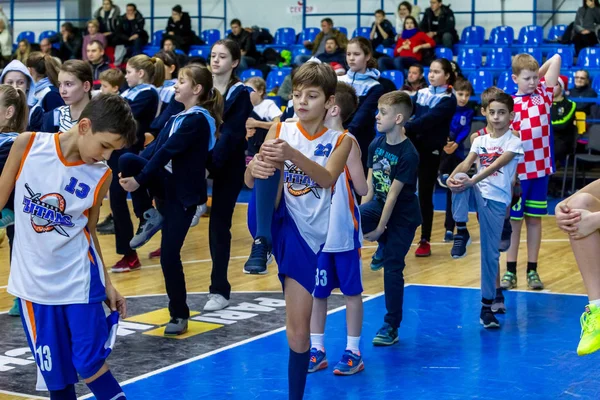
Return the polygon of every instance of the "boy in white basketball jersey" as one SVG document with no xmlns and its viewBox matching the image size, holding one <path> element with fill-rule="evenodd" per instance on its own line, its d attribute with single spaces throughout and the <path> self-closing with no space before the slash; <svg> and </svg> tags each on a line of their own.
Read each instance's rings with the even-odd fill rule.
<svg viewBox="0 0 600 400">
<path fill-rule="evenodd" d="M 368 190 L 361 159 L 360 147 L 352 134 L 346 133 L 354 142 L 345 168 L 335 184 L 331 205 L 327 238 L 319 257 L 311 322 L 311 354 L 308 372 L 315 372 L 328 366 L 324 343 L 324 335 L 327 312 L 327 300 L 334 288 L 340 288 L 346 299 L 347 311 L 347 344 L 345 352 L 333 371 L 335 375 L 351 375 L 363 370 L 364 366 L 359 347 L 363 317 L 361 259 L 362 234 L 360 226 L 360 213 L 354 191 L 361 196 L 366 195 Z M 335 104 L 328 112 L 324 122 L 326 126 L 335 130 L 344 131 L 343 124 L 354 112 L 358 104 L 358 99 L 353 87 L 340 81 L 336 87 Z"/>
<path fill-rule="evenodd" d="M 4 207 L 14 187 L 15 193 L 15 241 L 12 256 L 8 292 L 20 299 L 22 320 L 30 347 L 38 367 L 38 390 L 49 390 L 51 399 L 76 399 L 74 384 L 78 382 L 78 373 L 98 399 L 124 399 L 125 395 L 105 362 L 114 344 L 118 314 L 125 317 L 126 309 L 125 300 L 112 285 L 104 267 L 95 231 L 102 201 L 111 181 L 111 172 L 105 162 L 114 150 L 130 145 L 135 141 L 136 126 L 129 105 L 120 96 L 102 94 L 93 99 L 84 109 L 78 123 L 65 133 L 24 133 L 16 139 L 0 179 L 0 210 Z M 112 312 L 107 319 L 101 302 L 106 302 Z"/>
<path fill-rule="evenodd" d="M 343 133 L 325 128 L 323 122 L 328 109 L 334 105 L 334 96 L 337 84 L 337 76 L 329 65 L 310 62 L 300 66 L 293 79 L 293 102 L 300 122 L 281 123 L 271 128 L 260 151 L 249 164 L 245 176 L 245 182 L 250 188 L 255 186 L 256 204 L 249 204 L 249 211 L 257 211 L 257 227 L 253 227 L 253 222 L 249 217 L 249 230 L 264 229 L 265 222 L 269 224 L 268 232 L 272 234 L 272 247 L 279 270 L 279 276 L 284 288 L 287 315 L 286 330 L 290 351 L 288 368 L 289 400 L 299 400 L 303 398 L 310 356 L 310 321 L 318 257 L 327 237 L 331 197 L 331 189 L 344 169 L 352 146 L 352 140 Z M 255 242 L 252 253 L 266 253 L 266 243 Z M 277 171 L 281 171 L 282 179 Z"/>
</svg>

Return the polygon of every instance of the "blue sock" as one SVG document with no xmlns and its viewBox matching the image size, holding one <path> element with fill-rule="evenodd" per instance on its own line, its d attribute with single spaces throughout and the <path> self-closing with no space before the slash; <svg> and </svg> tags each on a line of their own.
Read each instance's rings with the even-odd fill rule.
<svg viewBox="0 0 600 400">
<path fill-rule="evenodd" d="M 256 195 L 256 206 L 257 228 L 256 237 L 265 237 L 269 243 L 272 243 L 272 237 L 271 232 L 272 220 L 275 209 L 275 203 L 280 180 L 280 170 L 276 169 L 275 174 L 267 179 L 255 179 Z"/>
<path fill-rule="evenodd" d="M 98 400 L 107 400 L 111 399 L 118 400 L 125 400 L 126 397 L 120 385 L 115 379 L 110 371 L 108 371 L 92 382 L 87 384 L 88 387 L 92 392 Z"/>
<path fill-rule="evenodd" d="M 304 395 L 310 357 L 310 350 L 303 353 L 297 353 L 290 349 L 288 368 L 289 400 L 302 400 Z"/>
<path fill-rule="evenodd" d="M 74 385 L 70 384 L 65 388 L 61 390 L 57 391 L 50 391 L 50 399 L 53 400 L 76 400 L 77 398 Z"/>
</svg>

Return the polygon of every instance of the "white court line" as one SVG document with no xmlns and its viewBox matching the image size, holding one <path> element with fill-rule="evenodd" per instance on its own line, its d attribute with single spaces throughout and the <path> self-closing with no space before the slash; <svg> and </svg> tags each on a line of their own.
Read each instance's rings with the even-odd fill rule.
<svg viewBox="0 0 600 400">
<path fill-rule="evenodd" d="M 243 345 L 275 334 L 285 330 L 285 326 L 262 334 L 212 351 L 162 368 L 119 383 L 122 387 L 127 385 L 173 369 L 177 367 L 191 363 L 214 355 Z M 363 303 L 374 299 L 383 295 L 383 291 L 379 293 L 363 299 Z M 328 310 L 328 315 L 338 312 L 346 308 L 345 305 L 329 311 Z M 85 399 L 93 397 L 93 394 L 89 394 L 79 398 L 80 399 Z"/>
<path fill-rule="evenodd" d="M 44 400 L 50 399 L 47 397 L 43 397 L 32 395 L 21 393 L 14 392 L 2 390 L 0 390 L 0 394 L 5 394 L 20 397 L 31 399 L 46 399 Z"/>
<path fill-rule="evenodd" d="M 507 292 L 516 292 L 525 293 L 540 294 L 563 295 L 571 296 L 588 297 L 584 294 L 568 293 L 558 292 L 553 292 L 549 290 L 545 290 L 539 291 L 535 290 L 515 289 L 511 289 Z M 426 284 L 416 283 L 409 284 L 405 284 L 405 287 L 410 286 L 420 286 L 433 287 L 452 288 L 463 289 L 480 290 L 480 287 L 472 287 L 449 285 Z"/>
</svg>

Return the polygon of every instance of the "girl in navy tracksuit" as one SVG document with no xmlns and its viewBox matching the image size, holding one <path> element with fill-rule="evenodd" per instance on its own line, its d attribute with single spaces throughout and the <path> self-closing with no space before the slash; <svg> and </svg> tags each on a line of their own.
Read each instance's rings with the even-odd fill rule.
<svg viewBox="0 0 600 400">
<path fill-rule="evenodd" d="M 181 70 L 176 88 L 176 97 L 184 106 L 184 111 L 172 117 L 156 139 L 139 156 L 131 153 L 122 155 L 119 162 L 123 178 L 119 181 L 123 188 L 132 193 L 133 199 L 141 197 L 140 203 L 151 204 L 151 195 L 162 200 L 161 211 L 164 215 L 161 245 L 161 264 L 168 296 L 171 320 L 165 329 L 165 335 L 179 335 L 185 333 L 190 312 L 186 302 L 186 287 L 180 253 L 197 205 L 207 203 L 207 188 L 205 171 L 209 148 L 214 144 L 216 133 L 221 123 L 223 100 L 219 92 L 213 88 L 211 73 L 205 67 L 191 65 Z"/>
<path fill-rule="evenodd" d="M 246 123 L 253 109 L 250 97 L 250 89 L 241 83 L 235 75 L 235 70 L 241 59 L 241 51 L 237 43 L 228 39 L 216 41 L 211 50 L 211 69 L 213 73 L 215 86 L 223 95 L 225 102 L 222 127 L 220 131 L 220 136 L 211 153 L 208 169 L 213 179 L 212 200 L 209 228 L 209 243 L 213 262 L 209 300 L 204 309 L 209 310 L 221 309 L 228 305 L 231 288 L 227 278 L 227 273 L 230 256 L 232 218 L 237 198 L 243 186 L 245 168 L 246 130 Z"/>
<path fill-rule="evenodd" d="M 376 133 L 375 126 L 375 118 L 377 111 L 378 100 L 384 92 L 384 88 L 379 82 L 380 72 L 376 69 L 377 65 L 377 61 L 373 58 L 373 51 L 370 41 L 362 37 L 356 37 L 348 42 L 346 62 L 349 66 L 349 70 L 346 75 L 339 77 L 340 81 L 350 84 L 355 90 L 359 99 L 359 104 L 357 109 L 346 127 L 357 139 L 361 150 L 363 165 L 367 173 L 367 167 L 368 148 L 371 142 L 375 137 Z"/>
<path fill-rule="evenodd" d="M 113 179 L 111 183 L 109 198 L 114 219 L 116 246 L 116 253 L 124 256 L 112 268 L 112 272 L 128 272 L 132 270 L 139 269 L 141 265 L 135 249 L 146 242 L 138 235 L 145 233 L 144 228 L 147 219 L 153 219 L 155 224 L 160 225 L 160 216 L 153 213 L 145 216 L 143 212 L 151 208 L 151 203 L 141 204 L 137 201 L 132 201 L 135 214 L 141 221 L 135 238 L 126 198 L 127 194 L 119 183 L 119 158 L 122 154 L 131 153 L 137 154 L 142 150 L 145 140 L 145 133 L 149 131 L 150 125 L 156 116 L 159 100 L 156 87 L 162 86 L 164 79 L 164 63 L 158 58 L 151 58 L 145 55 L 138 55 L 129 59 L 126 68 L 126 80 L 129 87 L 121 96 L 128 101 L 137 124 L 137 143 L 130 148 L 114 151 L 107 163 L 113 171 Z"/>
<path fill-rule="evenodd" d="M 417 92 L 414 102 L 415 106 L 412 118 L 405 125 L 406 134 L 412 141 L 419 153 L 420 160 L 419 167 L 418 185 L 420 206 L 423 221 L 421 229 L 421 240 L 415 256 L 424 257 L 431 255 L 430 241 L 433 218 L 433 194 L 440 162 L 440 155 L 450 135 L 450 124 L 456 111 L 457 103 L 452 86 L 455 81 L 455 76 L 449 61 L 445 59 L 438 59 L 431 63 L 429 75 L 430 86 Z"/>
<path fill-rule="evenodd" d="M 167 110 L 170 104 L 174 98 L 175 92 L 174 86 L 177 82 L 178 72 L 179 67 L 176 55 L 171 51 L 166 51 L 162 50 L 153 56 L 160 59 L 164 62 L 165 77 L 163 85 L 157 88 L 159 96 L 159 105 L 157 115 L 157 117 Z"/>
<path fill-rule="evenodd" d="M 26 61 L 26 65 L 35 83 L 34 92 L 35 104 L 30 108 L 28 130 L 33 131 L 39 131 L 43 123 L 43 114 L 53 110 L 65 104 L 58 90 L 58 77 L 59 67 L 55 60 L 49 55 L 44 54 L 40 52 L 33 52 Z"/>
</svg>

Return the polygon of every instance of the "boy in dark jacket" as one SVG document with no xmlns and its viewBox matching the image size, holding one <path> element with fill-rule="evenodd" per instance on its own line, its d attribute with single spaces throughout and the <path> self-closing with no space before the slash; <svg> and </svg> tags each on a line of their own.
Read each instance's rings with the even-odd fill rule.
<svg viewBox="0 0 600 400">
<path fill-rule="evenodd" d="M 200 39 L 193 33 L 191 25 L 191 19 L 189 13 L 182 11 L 181 5 L 177 5 L 172 8 L 172 15 L 169 19 L 165 31 L 168 36 L 176 40 L 178 49 L 180 48 L 187 53 L 191 45 L 200 44 Z"/>
<path fill-rule="evenodd" d="M 458 42 L 458 35 L 455 26 L 455 18 L 450 6 L 446 6 L 442 4 L 442 0 L 430 0 L 430 7 L 426 9 L 425 13 L 420 25 L 420 29 L 436 41 L 436 45 L 451 48 Z"/>
<path fill-rule="evenodd" d="M 126 8 L 126 14 L 122 16 L 120 27 L 120 37 L 123 43 L 127 48 L 129 56 L 134 56 L 142 53 L 143 48 L 148 42 L 148 34 L 144 29 L 145 20 L 141 13 L 137 9 L 135 4 L 129 3 Z"/>
</svg>

